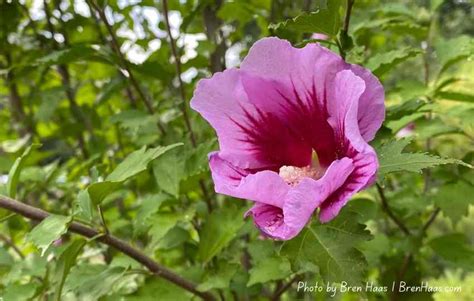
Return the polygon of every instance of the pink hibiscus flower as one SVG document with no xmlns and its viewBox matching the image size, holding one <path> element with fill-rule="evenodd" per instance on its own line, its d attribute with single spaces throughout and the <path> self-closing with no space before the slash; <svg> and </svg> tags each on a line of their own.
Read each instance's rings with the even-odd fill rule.
<svg viewBox="0 0 474 301">
<path fill-rule="evenodd" d="M 235 197 L 255 201 L 254 205 L 245 215 L 253 217 L 255 224 L 265 235 L 275 239 L 287 240 L 297 235 L 310 219 L 316 208 L 320 208 L 318 217 L 322 223 L 334 218 L 353 195 L 374 182 L 378 165 L 376 153 L 367 142 L 373 139 L 384 119 L 385 112 L 383 87 L 374 75 L 362 67 L 345 63 L 340 56 L 317 44 L 309 44 L 299 50 L 286 41 L 275 38 L 265 38 L 255 43 L 242 63 L 240 69 L 229 69 L 199 82 L 191 102 L 191 107 L 202 115 L 216 130 L 221 150 L 208 154 L 216 192 Z"/>
</svg>

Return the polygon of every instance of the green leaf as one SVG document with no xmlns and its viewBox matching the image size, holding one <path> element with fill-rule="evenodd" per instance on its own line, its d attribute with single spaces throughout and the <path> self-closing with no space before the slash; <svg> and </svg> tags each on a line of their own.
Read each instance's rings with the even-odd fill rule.
<svg viewBox="0 0 474 301">
<path fill-rule="evenodd" d="M 26 160 L 30 154 L 32 150 L 32 149 L 37 148 L 42 145 L 38 144 L 33 144 L 27 148 L 20 157 L 18 157 L 11 168 L 8 176 L 8 180 L 6 185 L 7 189 L 7 195 L 12 198 L 16 198 L 17 187 L 21 171 L 24 165 Z"/>
<path fill-rule="evenodd" d="M 135 293 L 124 298 L 125 301 L 155 301 L 159 299 L 161 301 L 184 301 L 191 300 L 191 296 L 188 292 L 181 288 L 163 279 L 155 277 L 150 277 L 152 278 L 148 278 L 144 285 L 139 288 Z M 159 294 L 159 298 L 157 297 Z"/>
<path fill-rule="evenodd" d="M 449 184 L 441 187 L 434 197 L 434 202 L 436 206 L 440 207 L 442 211 L 445 215 L 451 219 L 454 224 L 461 220 L 462 217 L 468 214 L 469 205 L 474 204 L 474 187 L 464 182 L 460 182 L 453 184 Z"/>
<path fill-rule="evenodd" d="M 87 221 L 92 221 L 94 214 L 93 208 L 92 205 L 89 194 L 87 191 L 83 190 L 79 192 L 75 201 L 74 215 Z"/>
<path fill-rule="evenodd" d="M 282 29 L 291 30 L 302 33 L 322 33 L 330 36 L 335 37 L 339 30 L 341 24 L 341 20 L 339 10 L 341 6 L 341 1 L 337 0 L 332 0 L 327 2 L 327 8 L 319 8 L 316 12 L 304 13 L 294 18 L 275 24 L 269 25 L 269 29 L 282 30 Z"/>
<path fill-rule="evenodd" d="M 156 160 L 153 164 L 153 173 L 159 187 L 165 192 L 170 194 L 176 198 L 179 198 L 180 184 L 181 180 L 184 175 L 184 162 L 179 154 L 175 151 L 171 151 L 162 156 L 162 160 Z"/>
<path fill-rule="evenodd" d="M 59 258 L 57 263 L 55 272 L 53 276 L 53 280 L 57 283 L 56 289 L 54 295 L 54 301 L 61 301 L 62 290 L 66 279 L 71 269 L 76 263 L 76 259 L 79 254 L 82 250 L 86 243 L 85 239 L 80 239 L 72 242 L 62 253 Z"/>
<path fill-rule="evenodd" d="M 197 289 L 200 291 L 207 291 L 213 289 L 224 289 L 228 288 L 231 280 L 237 271 L 240 266 L 236 264 L 230 263 L 223 261 L 225 262 L 219 262 L 219 267 L 218 271 L 209 275 L 205 278 L 204 282 L 198 285 Z"/>
<path fill-rule="evenodd" d="M 96 205 L 101 203 L 109 193 L 118 189 L 124 181 L 146 170 L 150 162 L 151 162 L 168 151 L 178 146 L 182 146 L 182 143 L 177 143 L 165 147 L 159 146 L 155 148 L 151 148 L 147 150 L 145 146 L 138 150 L 131 153 L 107 176 L 104 182 L 99 182 L 91 184 L 87 189 L 92 203 Z"/>
<path fill-rule="evenodd" d="M 397 120 L 404 117 L 412 114 L 417 112 L 423 107 L 427 104 L 423 101 L 419 99 L 413 99 L 402 103 L 402 104 L 391 106 L 387 108 L 387 113 L 386 120 Z"/>
<path fill-rule="evenodd" d="M 106 179 L 106 181 L 116 182 L 120 182 L 124 181 L 133 176 L 147 169 L 149 163 L 173 148 L 183 145 L 182 143 L 177 143 L 164 147 L 160 146 L 153 148 L 147 150 L 146 147 L 142 147 L 141 149 L 131 153 L 122 161 Z"/>
<path fill-rule="evenodd" d="M 388 173 L 403 171 L 414 172 L 421 172 L 422 169 L 428 168 L 444 164 L 458 164 L 473 168 L 470 165 L 459 160 L 450 158 L 444 158 L 425 153 L 402 153 L 402 150 L 412 141 L 409 139 L 401 139 L 399 140 L 393 140 L 381 146 L 377 151 L 379 162 L 379 169 L 378 174 L 379 178 L 383 178 Z"/>
<path fill-rule="evenodd" d="M 459 36 L 455 38 L 447 40 L 439 39 L 435 46 L 436 52 L 438 59 L 441 68 L 438 76 L 445 72 L 448 68 L 457 63 L 461 61 L 465 60 L 474 55 L 474 42 L 471 37 L 463 35 L 465 36 Z"/>
<path fill-rule="evenodd" d="M 66 49 L 53 51 L 47 54 L 47 55 L 36 60 L 35 65 L 44 65 L 48 66 L 60 64 L 66 64 L 75 62 L 80 61 L 96 61 L 106 63 L 111 63 L 110 56 L 104 54 L 104 51 L 101 51 L 101 46 L 97 45 L 75 45 L 71 47 Z"/>
<path fill-rule="evenodd" d="M 160 213 L 150 218 L 151 227 L 149 231 L 149 235 L 151 236 L 151 241 L 149 245 L 154 246 L 174 227 L 178 222 L 184 218 L 184 213 L 166 212 L 168 213 Z"/>
<path fill-rule="evenodd" d="M 72 221 L 72 217 L 68 216 L 54 215 L 52 214 L 45 219 L 39 224 L 27 235 L 27 239 L 31 241 L 34 245 L 41 249 L 41 256 L 43 256 L 46 251 L 52 243 L 66 233 L 69 225 Z"/>
<path fill-rule="evenodd" d="M 314 265 L 318 267 L 321 275 L 326 282 L 338 282 L 345 281 L 352 285 L 360 285 L 366 270 L 366 261 L 362 253 L 356 248 L 360 243 L 370 239 L 371 235 L 365 230 L 365 226 L 357 223 L 357 214 L 350 212 L 343 212 L 334 220 L 325 224 L 318 224 L 315 222 L 311 225 L 307 227 L 294 239 L 285 243 L 282 247 L 280 254 L 288 258 L 292 264 L 294 272 L 302 270 L 309 265 Z"/>
<path fill-rule="evenodd" d="M 151 218 L 159 209 L 162 203 L 166 200 L 167 196 L 163 194 L 155 194 L 149 195 L 144 197 L 141 204 L 136 216 L 134 220 L 134 236 L 142 234 L 146 232 L 150 226 L 150 222 Z"/>
<path fill-rule="evenodd" d="M 429 244 L 434 251 L 442 258 L 454 266 L 461 268 L 465 270 L 470 271 L 474 270 L 474 250 L 472 246 L 468 244 L 467 239 L 464 234 L 456 233 L 448 234 L 431 240 Z"/>
<path fill-rule="evenodd" d="M 470 94 L 456 91 L 440 91 L 435 94 L 436 99 L 437 98 L 447 100 L 452 100 L 457 101 L 470 103 L 474 103 L 474 94 Z"/>
<path fill-rule="evenodd" d="M 250 286 L 259 283 L 263 283 L 275 280 L 283 279 L 290 275 L 291 275 L 291 265 L 287 258 L 283 257 L 268 257 L 261 261 L 256 262 L 249 272 L 250 276 L 247 286 Z"/>
<path fill-rule="evenodd" d="M 26 135 L 22 137 L 23 138 L 12 140 L 5 140 L 0 143 L 1 148 L 4 152 L 9 153 L 15 153 L 19 151 L 21 149 L 27 144 L 31 137 L 30 135 Z"/>
<path fill-rule="evenodd" d="M 206 263 L 219 253 L 223 248 L 227 246 L 244 224 L 243 215 L 242 210 L 238 210 L 235 208 L 231 206 L 213 211 L 207 219 L 200 234 L 200 240 L 198 252 L 198 258 L 204 263 Z"/>
<path fill-rule="evenodd" d="M 7 286 L 9 287 L 6 288 L 2 299 L 6 301 L 12 300 L 13 301 L 19 301 L 30 300 L 35 296 L 37 287 L 38 285 L 34 283 L 27 283 L 25 284 L 12 284 Z"/>
<path fill-rule="evenodd" d="M 367 67 L 372 70 L 375 75 L 379 77 L 393 68 L 397 65 L 405 61 L 422 53 L 422 51 L 418 49 L 414 48 L 403 48 L 405 49 L 394 50 L 387 52 L 377 54 L 371 57 L 367 63 Z"/>
<path fill-rule="evenodd" d="M 108 267 L 104 265 L 98 265 L 82 264 L 74 267 L 71 271 L 69 276 L 66 280 L 64 287 L 64 292 L 73 291 L 77 294 L 80 300 L 98 300 L 103 296 L 112 292 L 115 284 L 123 277 L 126 270 L 122 267 Z"/>
</svg>

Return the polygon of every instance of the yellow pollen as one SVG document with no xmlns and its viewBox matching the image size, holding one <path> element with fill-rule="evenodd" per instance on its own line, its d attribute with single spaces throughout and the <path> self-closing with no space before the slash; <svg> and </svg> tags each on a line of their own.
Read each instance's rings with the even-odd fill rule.
<svg viewBox="0 0 474 301">
<path fill-rule="evenodd" d="M 286 182 L 291 186 L 295 186 L 304 178 L 311 178 L 316 180 L 323 176 L 324 170 L 318 166 L 317 167 L 313 166 L 298 167 L 292 166 L 282 166 L 279 170 L 279 174 L 283 179 Z"/>
</svg>

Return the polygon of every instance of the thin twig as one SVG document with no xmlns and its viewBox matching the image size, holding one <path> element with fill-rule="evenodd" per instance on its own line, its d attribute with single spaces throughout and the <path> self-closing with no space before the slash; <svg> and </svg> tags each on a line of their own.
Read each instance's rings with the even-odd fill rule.
<svg viewBox="0 0 474 301">
<path fill-rule="evenodd" d="M 71 114 L 78 124 L 85 124 L 92 138 L 93 135 L 93 130 L 89 123 L 85 118 L 79 106 L 76 101 L 74 92 L 71 86 L 70 75 L 67 66 L 68 65 L 60 64 L 57 67 L 57 71 L 61 78 L 62 83 L 65 88 L 65 93 L 69 103 Z M 52 16 L 50 11 L 46 0 L 43 0 L 43 7 L 46 17 L 46 21 L 48 29 L 53 37 L 52 40 L 52 47 L 55 51 L 59 50 L 59 46 L 54 39 L 55 31 L 53 24 L 51 21 Z M 89 156 L 89 154 L 86 147 L 86 143 L 82 132 L 80 132 L 77 137 L 79 146 L 81 150 L 83 156 L 86 160 Z"/>
<path fill-rule="evenodd" d="M 216 301 L 215 297 L 210 292 L 202 292 L 198 291 L 195 284 L 183 278 L 167 268 L 161 265 L 145 254 L 141 251 L 135 248 L 126 242 L 110 234 L 102 234 L 98 231 L 94 229 L 77 222 L 73 222 L 69 225 L 68 231 L 81 235 L 88 238 L 94 238 L 98 241 L 114 248 L 124 254 L 132 258 L 146 267 L 154 274 L 163 278 L 202 298 L 203 300 Z M 0 208 L 2 208 L 16 213 L 25 217 L 40 222 L 46 218 L 51 214 L 43 210 L 9 198 L 5 196 L 0 196 Z"/>
<path fill-rule="evenodd" d="M 398 300 L 398 295 L 400 283 L 403 279 L 403 278 L 406 273 L 411 262 L 413 256 L 411 253 L 407 253 L 404 257 L 400 270 L 397 275 L 396 280 L 396 285 L 395 289 L 392 293 L 390 299 L 391 301 L 395 301 Z"/>
<path fill-rule="evenodd" d="M 146 108 L 149 114 L 154 115 L 155 111 L 151 102 L 143 90 L 140 86 L 131 69 L 129 61 L 125 58 L 124 54 L 120 51 L 120 45 L 114 31 L 112 27 L 108 21 L 104 11 L 94 0 L 89 0 L 87 1 L 90 5 L 98 14 L 102 22 L 105 26 L 110 37 L 111 41 L 112 48 L 115 53 L 119 59 L 121 68 L 125 70 L 127 74 L 125 75 L 130 81 Z M 163 126 L 158 121 L 157 125 L 162 134 L 166 132 Z"/>
<path fill-rule="evenodd" d="M 349 27 L 350 23 L 350 19 L 352 11 L 353 3 L 354 5 L 355 0 L 347 0 L 346 9 L 344 19 L 343 26 L 341 30 L 341 37 L 348 37 Z M 340 42 L 338 38 L 337 43 L 341 57 L 345 60 L 346 54 L 344 47 L 341 44 L 341 40 Z"/>
<path fill-rule="evenodd" d="M 354 4 L 355 0 L 347 0 L 347 5 L 344 19 L 343 28 L 340 30 L 342 31 L 347 34 L 348 34 L 350 22 L 350 20 L 353 4 Z"/>
<path fill-rule="evenodd" d="M 438 206 L 432 213 L 430 217 L 426 223 L 424 225 L 422 229 L 422 233 L 425 233 L 427 230 L 433 223 L 440 212 L 441 209 Z"/>
<path fill-rule="evenodd" d="M 4 242 L 15 251 L 22 260 L 23 258 L 24 260 L 25 256 L 22 251 L 18 248 L 12 240 L 2 234 L 0 234 L 0 240 L 4 241 Z"/>
<path fill-rule="evenodd" d="M 170 43 L 170 46 L 174 60 L 179 86 L 180 93 L 181 97 L 181 112 L 182 112 L 186 127 L 189 133 L 192 146 L 195 148 L 197 147 L 197 143 L 195 135 L 189 117 L 187 110 L 187 104 L 184 84 L 181 77 L 181 66 L 180 57 L 178 53 L 175 41 L 172 35 L 169 20 L 169 16 L 168 5 L 167 0 L 163 0 L 162 3 L 163 9 L 163 13 L 165 21 L 167 31 Z M 204 198 L 209 212 L 211 212 L 213 208 L 209 193 L 203 180 L 199 180 L 199 185 L 203 193 Z"/>
<path fill-rule="evenodd" d="M 276 301 L 280 299 L 281 295 L 287 291 L 292 285 L 292 284 L 300 279 L 300 276 L 298 275 L 296 276 L 295 276 L 291 279 L 286 284 L 281 287 L 275 292 L 271 298 L 272 301 Z"/>
<path fill-rule="evenodd" d="M 170 46 L 175 64 L 178 81 L 182 104 L 181 105 L 181 111 L 183 115 L 188 132 L 189 132 L 191 141 L 193 146 L 196 147 L 197 143 L 195 135 L 193 130 L 191 124 L 187 111 L 187 108 L 185 91 L 181 76 L 181 66 L 180 57 L 178 53 L 175 41 L 172 35 L 169 21 L 168 10 L 168 5 L 167 0 L 162 1 L 164 19 L 165 19 L 166 28 L 170 42 Z"/>
<path fill-rule="evenodd" d="M 377 183 L 376 182 L 376 187 L 382 203 L 382 206 L 384 210 L 393 222 L 401 229 L 404 234 L 409 235 L 410 235 L 410 231 L 408 229 L 398 217 L 393 213 L 388 204 L 388 202 L 382 187 Z"/>
</svg>

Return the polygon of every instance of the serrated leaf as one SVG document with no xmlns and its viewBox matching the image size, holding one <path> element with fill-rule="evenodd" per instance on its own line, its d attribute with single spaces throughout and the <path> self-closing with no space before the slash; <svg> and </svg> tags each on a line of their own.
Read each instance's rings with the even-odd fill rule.
<svg viewBox="0 0 474 301">
<path fill-rule="evenodd" d="M 198 252 L 198 257 L 202 263 L 206 263 L 219 253 L 222 249 L 228 245 L 231 240 L 235 237 L 237 233 L 244 224 L 243 216 L 243 212 L 231 206 L 225 208 L 219 209 L 212 212 L 205 222 L 200 235 L 200 240 Z"/>
<path fill-rule="evenodd" d="M 279 30 L 283 29 L 296 31 L 302 33 L 322 33 L 330 36 L 335 37 L 339 30 L 341 22 L 339 11 L 342 2 L 338 0 L 332 0 L 327 2 L 327 7 L 323 8 L 319 8 L 316 12 L 304 13 L 294 18 L 275 24 L 270 24 L 269 29 Z"/>
<path fill-rule="evenodd" d="M 321 275 L 326 282 L 338 282 L 345 281 L 352 285 L 360 285 L 366 270 L 366 261 L 362 253 L 356 248 L 360 243 L 370 239 L 371 235 L 365 230 L 365 226 L 357 223 L 357 217 L 355 213 L 347 212 L 341 213 L 336 219 L 326 224 L 319 224 L 315 222 L 311 225 L 306 227 L 297 237 L 283 245 L 279 254 L 288 258 L 292 264 L 294 271 L 303 270 L 308 264 L 312 264 L 318 267 Z"/>
<path fill-rule="evenodd" d="M 402 49 L 386 52 L 377 54 L 373 56 L 368 60 L 367 64 L 367 68 L 369 68 L 375 75 L 379 77 L 397 65 L 405 61 L 422 53 L 421 49 L 411 48 L 406 48 Z"/>
<path fill-rule="evenodd" d="M 249 271 L 250 277 L 247 286 L 251 286 L 258 283 L 263 283 L 276 280 L 283 279 L 290 275 L 291 275 L 291 265 L 287 258 L 283 257 L 267 257 L 261 261 L 257 261 Z"/>
<path fill-rule="evenodd" d="M 435 48 L 439 63 L 441 67 L 439 74 L 440 75 L 446 71 L 449 67 L 474 55 L 474 43 L 471 37 L 463 35 L 452 39 L 446 40 L 441 39 L 436 43 Z"/>
<path fill-rule="evenodd" d="M 168 151 L 178 146 L 182 146 L 182 143 L 177 143 L 165 147 L 159 146 L 155 148 L 151 148 L 147 150 L 145 146 L 138 150 L 131 153 L 106 177 L 105 181 L 91 184 L 87 189 L 92 203 L 96 205 L 101 203 L 109 193 L 119 188 L 123 182 L 145 170 L 146 170 L 150 162 L 151 162 Z"/>
<path fill-rule="evenodd" d="M 444 164 L 460 164 L 471 168 L 473 167 L 457 159 L 447 158 L 443 158 L 438 156 L 425 153 L 402 153 L 402 150 L 412 141 L 409 139 L 401 139 L 399 140 L 393 140 L 381 146 L 377 151 L 379 162 L 379 167 L 378 174 L 379 178 L 383 178 L 388 173 L 403 171 L 414 172 L 420 172 L 424 169 Z"/>
<path fill-rule="evenodd" d="M 53 51 L 47 54 L 47 55 L 36 60 L 35 65 L 44 65 L 48 66 L 60 64 L 66 64 L 79 61 L 97 61 L 105 63 L 111 63 L 110 56 L 106 56 L 100 50 L 100 46 L 96 45 L 75 45 L 69 48 Z"/>
<path fill-rule="evenodd" d="M 413 99 L 402 103 L 402 104 L 397 105 L 393 106 L 387 108 L 387 113 L 386 120 L 397 120 L 406 116 L 417 112 L 423 107 L 427 104 L 423 101 L 419 99 Z"/>
<path fill-rule="evenodd" d="M 458 267 L 468 271 L 474 270 L 474 248 L 468 243 L 467 239 L 464 234 L 458 233 L 454 233 L 452 234 L 448 234 L 431 240 L 429 244 L 434 251 L 442 258 L 448 262 L 456 267 Z"/>
<path fill-rule="evenodd" d="M 54 241 L 58 239 L 67 232 L 68 227 L 72 220 L 72 216 L 50 215 L 39 224 L 27 235 L 27 239 L 29 240 L 37 247 L 41 250 L 41 256 L 43 256 L 48 248 Z"/>
<path fill-rule="evenodd" d="M 33 144 L 27 148 L 20 157 L 17 158 L 12 166 L 8 175 L 8 180 L 6 185 L 7 189 L 7 195 L 12 198 L 16 198 L 17 187 L 21 171 L 24 165 L 26 160 L 30 154 L 32 150 L 32 149 L 37 148 L 42 145 L 38 144 Z"/>
<path fill-rule="evenodd" d="M 56 282 L 56 289 L 54 295 L 54 301 L 61 301 L 62 290 L 66 279 L 72 267 L 75 265 L 77 257 L 82 250 L 86 243 L 85 239 L 80 239 L 74 241 L 63 251 L 58 260 L 53 278 L 53 281 Z"/>
</svg>

